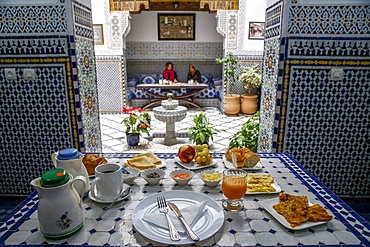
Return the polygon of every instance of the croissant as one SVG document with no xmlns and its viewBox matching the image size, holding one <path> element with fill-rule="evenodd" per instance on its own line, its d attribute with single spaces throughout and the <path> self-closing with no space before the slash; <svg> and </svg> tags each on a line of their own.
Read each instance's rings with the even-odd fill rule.
<svg viewBox="0 0 370 247">
<path fill-rule="evenodd" d="M 86 168 L 89 175 L 94 175 L 95 173 L 95 167 L 99 166 L 97 165 L 106 164 L 107 162 L 107 160 L 103 157 L 96 154 L 86 154 L 82 161 Z"/>
</svg>

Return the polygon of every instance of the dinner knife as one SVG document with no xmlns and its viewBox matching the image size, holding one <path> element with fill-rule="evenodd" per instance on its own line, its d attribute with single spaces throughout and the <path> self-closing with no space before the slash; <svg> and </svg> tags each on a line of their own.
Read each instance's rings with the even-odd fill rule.
<svg viewBox="0 0 370 247">
<path fill-rule="evenodd" d="M 176 214 L 183 224 L 184 225 L 192 240 L 197 241 L 199 240 L 199 237 L 197 235 L 191 228 L 185 220 L 177 206 L 173 203 L 172 202 L 168 202 L 168 204 L 172 211 Z"/>
</svg>

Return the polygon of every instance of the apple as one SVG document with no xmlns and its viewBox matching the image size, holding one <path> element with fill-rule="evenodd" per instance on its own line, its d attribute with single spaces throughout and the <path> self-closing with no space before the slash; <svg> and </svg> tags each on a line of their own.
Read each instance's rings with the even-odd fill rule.
<svg viewBox="0 0 370 247">
<path fill-rule="evenodd" d="M 194 159 L 195 155 L 195 148 L 193 146 L 189 145 L 184 145 L 180 147 L 178 151 L 178 156 L 181 161 L 181 162 L 185 163 L 189 163 Z"/>
</svg>

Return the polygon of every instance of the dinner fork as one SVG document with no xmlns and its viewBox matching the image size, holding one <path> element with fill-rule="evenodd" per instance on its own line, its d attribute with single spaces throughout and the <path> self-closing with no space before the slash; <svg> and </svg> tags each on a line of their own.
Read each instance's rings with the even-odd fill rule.
<svg viewBox="0 0 370 247">
<path fill-rule="evenodd" d="M 178 232 L 174 226 L 168 214 L 169 209 L 168 208 L 165 198 L 162 196 L 158 197 L 157 198 L 157 205 L 160 212 L 165 214 L 166 219 L 168 224 L 169 231 L 171 240 L 175 241 L 179 241 L 180 240 L 180 236 Z"/>
</svg>

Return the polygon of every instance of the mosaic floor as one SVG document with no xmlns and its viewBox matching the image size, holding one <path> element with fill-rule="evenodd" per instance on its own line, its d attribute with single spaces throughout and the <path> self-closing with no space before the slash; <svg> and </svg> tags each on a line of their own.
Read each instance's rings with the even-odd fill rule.
<svg viewBox="0 0 370 247">
<path fill-rule="evenodd" d="M 168 152 L 177 152 L 178 148 L 185 143 L 189 143 L 187 132 L 182 129 L 193 125 L 193 117 L 201 111 L 189 108 L 186 118 L 179 122 L 175 123 L 175 128 L 178 135 L 178 144 L 170 146 L 164 145 L 164 140 L 166 125 L 155 118 L 152 111 L 148 111 L 152 117 L 151 120 L 151 127 L 152 125 L 151 135 L 142 140 L 140 146 L 136 148 L 131 148 L 127 146 L 124 132 L 126 127 L 120 122 L 127 116 L 123 114 L 101 114 L 100 116 L 103 148 L 103 153 L 111 153 L 131 151 L 136 151 L 139 149 L 148 149 L 153 151 Z M 229 143 L 229 138 L 238 131 L 248 118 L 245 116 L 228 117 L 224 115 L 216 108 L 209 107 L 203 109 L 210 122 L 220 129 L 224 131 L 214 135 L 214 138 L 210 145 L 211 152 L 223 152 L 226 150 Z"/>
</svg>

